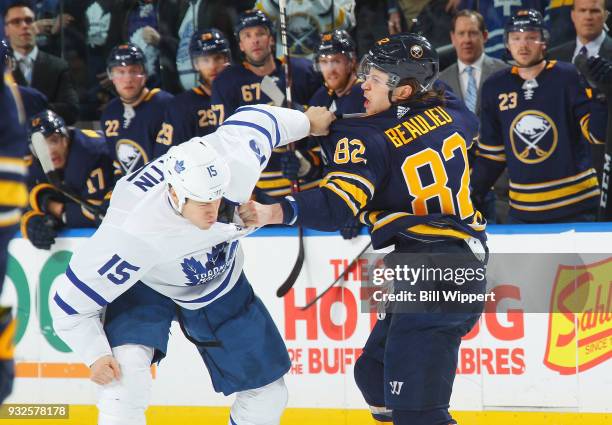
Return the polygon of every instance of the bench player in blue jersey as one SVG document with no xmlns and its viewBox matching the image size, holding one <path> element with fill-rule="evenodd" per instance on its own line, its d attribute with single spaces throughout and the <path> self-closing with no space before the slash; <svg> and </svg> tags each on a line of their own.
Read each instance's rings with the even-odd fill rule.
<svg viewBox="0 0 612 425">
<path fill-rule="evenodd" d="M 202 136 L 214 132 L 217 127 L 225 118 L 224 105 L 218 105 L 211 107 L 211 94 L 212 84 L 217 75 L 229 65 L 231 60 L 231 54 L 228 40 L 222 32 L 214 28 L 197 30 L 190 39 L 189 51 L 194 70 L 198 72 L 200 77 L 200 82 L 198 86 L 176 96 L 167 106 L 164 121 L 157 137 L 157 143 L 169 146 L 179 144 L 197 136 Z"/>
<path fill-rule="evenodd" d="M 481 130 L 472 175 L 473 200 L 478 204 L 506 166 L 509 174 L 509 223 L 520 223 L 594 221 L 599 197 L 598 179 L 592 164 L 590 144 L 600 144 L 604 139 L 607 111 L 606 105 L 588 97 L 590 91 L 581 86 L 578 72 L 573 64 L 546 60 L 546 50 L 549 37 L 540 13 L 534 10 L 519 10 L 508 22 L 505 28 L 506 45 L 514 60 L 515 66 L 498 72 L 489 77 L 482 85 Z"/>
<path fill-rule="evenodd" d="M 283 106 L 286 87 L 285 77 L 281 62 L 273 55 L 274 37 L 272 22 L 264 13 L 258 10 L 243 12 L 238 18 L 235 28 L 235 35 L 245 59 L 243 63 L 230 66 L 217 77 L 213 84 L 212 107 L 224 111 L 226 117 L 230 115 L 240 106 L 266 103 L 278 106 Z M 315 187 L 319 183 L 320 171 L 320 154 L 305 141 L 296 145 L 302 163 L 297 171 L 289 166 L 285 173 L 280 159 L 288 152 L 286 147 L 276 150 L 258 184 L 255 193 L 258 199 L 263 200 L 286 195 L 291 193 L 291 179 L 299 175 L 301 188 Z M 307 105 L 309 100 L 322 83 L 320 77 L 313 68 L 310 60 L 299 58 L 291 58 L 292 79 L 291 90 L 294 104 Z M 264 79 L 276 87 L 280 98 L 277 98 L 265 88 Z"/>
<path fill-rule="evenodd" d="M 0 59 L 0 109 L 2 116 L 0 120 L 0 293 L 2 292 L 8 259 L 8 245 L 17 229 L 21 214 L 21 210 L 27 203 L 27 191 L 25 180 L 27 169 L 23 156 L 27 142 L 25 126 L 25 112 L 17 86 L 11 74 L 11 70 L 5 67 L 5 62 Z M 11 308 L 0 306 L 0 404 L 11 393 L 13 384 L 14 374 L 13 351 L 13 339 L 16 328 L 16 323 L 11 314 Z M 8 53 L 5 45 L 0 44 L 0 58 L 5 57 Z"/>
<path fill-rule="evenodd" d="M 66 126 L 62 118 L 50 110 L 46 110 L 31 117 L 30 134 L 40 132 L 45 138 L 54 169 L 58 172 L 63 190 L 89 203 L 99 206 L 107 204 L 109 192 L 112 188 L 114 176 L 112 162 L 105 139 L 100 133 L 92 130 L 83 130 Z M 55 241 L 58 231 L 64 228 L 96 227 L 100 220 L 79 204 L 71 200 L 48 181 L 38 160 L 29 156 L 28 185 L 30 192 L 30 209 L 22 217 L 21 229 L 23 236 L 38 248 L 49 249 Z"/>
<path fill-rule="evenodd" d="M 308 102 L 308 106 L 324 106 L 339 116 L 346 114 L 365 112 L 363 104 L 364 100 L 361 85 L 356 76 L 357 60 L 356 46 L 351 36 L 344 30 L 334 30 L 334 31 L 322 34 L 320 42 L 315 53 L 314 66 L 323 75 L 324 86 L 319 88 Z"/>
<path fill-rule="evenodd" d="M 467 150 L 478 130 L 477 118 L 454 95 L 431 89 L 438 75 L 438 56 L 426 38 L 412 34 L 399 34 L 379 40 L 361 62 L 359 74 L 363 84 L 367 117 L 337 120 L 330 129 L 329 167 L 320 188 L 294 194 L 273 205 L 262 205 L 253 201 L 241 207 L 240 213 L 245 223 L 257 226 L 276 223 L 295 224 L 326 231 L 338 229 L 349 217 L 358 216 L 370 229 L 373 246 L 377 249 L 395 245 L 394 253 L 384 259 L 387 264 L 447 268 L 451 270 L 480 269 L 481 275 L 467 285 L 460 281 L 418 280 L 414 286 L 441 290 L 447 288 L 482 297 L 486 287 L 482 270 L 486 257 L 484 222 L 470 201 L 469 174 Z M 462 307 L 441 302 L 424 305 L 415 303 L 409 313 L 387 312 L 383 320 L 378 320 L 355 366 L 355 379 L 375 419 L 401 425 L 446 425 L 455 423 L 448 411 L 461 337 L 468 333 L 480 316 L 483 306 L 481 301 Z M 394 283 L 396 291 L 405 288 L 397 279 Z"/>
<path fill-rule="evenodd" d="M 117 178 L 130 173 L 167 151 L 169 146 L 163 143 L 157 143 L 156 139 L 163 122 L 166 105 L 172 99 L 172 95 L 157 88 L 150 90 L 145 86 L 147 75 L 145 67 L 146 59 L 141 49 L 135 45 L 129 43 L 116 46 L 110 53 L 107 63 L 107 71 L 117 93 L 118 97 L 109 102 L 102 113 L 100 121 L 109 146 L 109 150 L 115 161 L 116 172 Z"/>
<path fill-rule="evenodd" d="M 361 113 L 365 112 L 364 105 L 363 89 L 356 75 L 357 65 L 357 56 L 355 43 L 349 34 L 344 30 L 336 30 L 323 34 L 315 53 L 314 66 L 323 76 L 324 86 L 318 89 L 309 102 L 309 106 L 324 106 L 339 117 L 345 114 Z M 350 239 L 358 235 L 362 227 L 358 220 L 352 218 L 339 230 L 344 239 Z M 293 161 L 284 167 L 292 166 L 296 168 L 300 166 L 290 155 L 286 155 L 281 159 L 285 162 Z M 325 138 L 317 138 L 319 143 L 324 143 Z M 324 164 L 328 159 L 322 157 Z"/>
</svg>

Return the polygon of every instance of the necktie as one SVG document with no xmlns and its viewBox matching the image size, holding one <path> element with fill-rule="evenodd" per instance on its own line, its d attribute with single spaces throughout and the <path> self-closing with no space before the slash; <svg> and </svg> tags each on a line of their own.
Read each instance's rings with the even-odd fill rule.
<svg viewBox="0 0 612 425">
<path fill-rule="evenodd" d="M 31 84 L 31 73 L 30 60 L 27 56 L 23 58 L 18 60 L 17 62 L 22 74 L 29 85 Z"/>
<path fill-rule="evenodd" d="M 476 82 L 474 74 L 474 67 L 470 65 L 465 68 L 465 72 L 467 72 L 468 77 L 468 81 L 465 99 L 465 103 L 467 107 L 470 111 L 474 112 L 476 111 L 477 93 L 477 89 Z"/>
<path fill-rule="evenodd" d="M 579 49 L 579 54 L 580 54 L 584 55 L 588 57 L 588 51 L 586 47 L 587 46 L 582 46 L 580 50 Z"/>
</svg>

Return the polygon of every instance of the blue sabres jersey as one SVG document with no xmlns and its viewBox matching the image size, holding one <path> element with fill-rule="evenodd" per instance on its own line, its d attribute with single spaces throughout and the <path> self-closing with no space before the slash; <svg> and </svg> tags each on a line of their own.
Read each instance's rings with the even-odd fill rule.
<svg viewBox="0 0 612 425">
<path fill-rule="evenodd" d="M 217 76 L 213 83 L 212 98 L 212 105 L 222 105 L 226 117 L 232 115 L 238 107 L 246 105 L 263 104 L 272 104 L 272 99 L 262 92 L 260 84 L 263 78 L 258 76 L 249 70 L 249 63 L 229 66 Z M 291 58 L 292 81 L 292 99 L 294 103 L 306 105 L 314 93 L 322 84 L 320 75 L 314 71 L 311 61 L 300 58 Z M 286 84 L 281 62 L 275 59 L 276 69 L 270 76 L 276 83 L 281 92 L 285 94 Z"/>
<path fill-rule="evenodd" d="M 372 116 L 339 120 L 332 125 L 328 142 L 324 146 L 333 148 L 325 154 L 330 159 L 328 170 L 320 189 L 294 194 L 302 224 L 323 230 L 335 230 L 351 216 L 358 216 L 361 222 L 370 226 L 373 246 L 377 249 L 399 242 L 422 241 L 432 242 L 453 239 L 468 239 L 473 236 L 485 241 L 485 222 L 471 204 L 469 187 L 470 179 L 467 151 L 478 131 L 478 119 L 451 93 L 447 93 L 444 101 L 437 99 L 425 102 L 415 101 L 394 106 L 388 110 Z"/>
<path fill-rule="evenodd" d="M 115 162 L 116 173 L 118 178 L 139 168 L 153 159 L 165 153 L 168 149 L 168 145 L 157 143 L 156 140 L 163 121 L 166 106 L 172 98 L 172 95 L 159 89 L 152 89 L 138 105 L 132 108 L 126 108 L 119 98 L 112 99 L 103 112 L 101 118 L 101 122 L 110 152 Z"/>
<path fill-rule="evenodd" d="M 18 86 L 25 110 L 26 118 L 29 120 L 30 117 L 47 109 L 49 109 L 47 97 L 39 91 L 31 87 L 23 86 Z"/>
<path fill-rule="evenodd" d="M 592 166 L 589 143 L 601 143 L 605 133 L 607 110 L 603 104 L 589 100 L 588 93 L 580 85 L 576 67 L 567 63 L 550 61 L 535 80 L 525 81 L 519 76 L 516 67 L 497 72 L 484 82 L 482 90 L 481 132 L 472 177 L 474 194 L 478 196 L 488 189 L 507 165 L 509 180 L 509 196 L 510 214 L 524 221 L 548 221 L 573 215 L 578 212 L 596 208 L 599 191 L 596 173 Z"/>
<path fill-rule="evenodd" d="M 23 157 L 27 147 L 27 141 L 25 125 L 25 113 L 17 87 L 11 74 L 3 69 L 4 64 L 0 63 L 0 109 L 1 113 L 0 124 L 0 236 L 5 240 L 11 237 L 15 230 L 14 226 L 19 222 L 21 215 L 21 209 L 27 205 L 27 190 L 25 182 L 27 167 Z"/>
<path fill-rule="evenodd" d="M 308 103 L 309 106 L 322 106 L 326 107 L 340 117 L 345 114 L 361 113 L 365 112 L 364 103 L 363 91 L 361 87 L 361 82 L 359 79 L 352 87 L 348 93 L 343 96 L 338 97 L 333 90 L 331 90 L 324 86 L 319 88 L 312 97 Z"/>
<path fill-rule="evenodd" d="M 214 132 L 217 127 L 225 118 L 223 105 L 216 105 L 214 109 L 211 106 L 210 89 L 204 85 L 200 85 L 178 95 L 169 103 L 166 109 L 164 121 L 156 141 L 160 144 L 168 146 L 177 145 L 189 140 L 194 137 L 200 137 Z"/>
<path fill-rule="evenodd" d="M 60 174 L 64 187 L 71 193 L 93 204 L 100 205 L 112 187 L 113 181 L 113 167 L 107 144 L 101 132 L 90 130 L 81 130 L 74 128 L 69 129 L 70 140 L 69 151 L 65 166 Z M 39 190 L 52 187 L 47 183 L 47 179 L 39 162 L 30 160 L 28 183 L 31 193 L 30 200 L 32 209 L 40 211 L 40 207 L 36 202 L 36 195 Z M 89 227 L 94 225 L 94 217 L 77 203 L 69 201 L 65 203 L 66 225 L 70 227 Z"/>
<path fill-rule="evenodd" d="M 231 116 L 239 106 L 259 104 L 272 104 L 272 100 L 260 90 L 262 78 L 250 71 L 248 63 L 230 66 L 217 76 L 213 83 L 212 98 L 212 108 L 224 112 L 225 117 Z M 292 74 L 292 99 L 295 104 L 307 105 L 313 94 L 322 84 L 320 75 L 314 71 L 310 60 L 299 58 L 291 58 Z M 268 197 L 277 197 L 291 194 L 291 181 L 283 177 L 281 170 L 280 154 L 288 149 L 284 147 L 276 149 L 260 179 L 255 190 L 258 200 L 265 202 Z M 304 157 L 316 167 L 320 165 L 319 152 L 306 141 L 296 143 L 296 147 Z M 285 93 L 286 84 L 281 62 L 275 59 L 276 69 L 270 76 L 274 79 L 281 92 Z M 313 178 L 309 176 L 305 179 L 300 179 L 300 189 L 306 189 L 316 187 L 319 183 L 318 176 Z"/>
</svg>

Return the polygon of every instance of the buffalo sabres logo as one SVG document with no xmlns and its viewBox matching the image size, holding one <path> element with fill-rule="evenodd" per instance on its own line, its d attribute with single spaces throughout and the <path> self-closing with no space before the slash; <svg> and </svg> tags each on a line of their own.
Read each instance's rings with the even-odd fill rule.
<svg viewBox="0 0 612 425">
<path fill-rule="evenodd" d="M 148 156 L 142 147 L 132 140 L 126 139 L 120 139 L 116 145 L 116 155 L 122 169 L 126 174 L 130 173 L 145 164 L 149 162 Z"/>
<path fill-rule="evenodd" d="M 314 17 L 307 13 L 296 13 L 291 15 L 287 25 L 287 35 L 289 39 L 289 44 L 291 51 L 291 53 L 297 56 L 306 56 L 311 55 L 319 42 L 319 34 L 322 32 L 318 21 Z"/>
<path fill-rule="evenodd" d="M 423 50 L 421 46 L 417 45 L 413 45 L 410 49 L 410 53 L 412 57 L 416 59 L 420 59 L 423 55 Z"/>
<path fill-rule="evenodd" d="M 327 42 L 332 40 L 332 34 L 330 33 L 326 34 L 324 34 L 322 38 L 322 42 L 323 41 Z"/>
<path fill-rule="evenodd" d="M 514 154 L 519 161 L 528 164 L 534 164 L 542 162 L 552 155 L 556 148 L 558 140 L 558 136 L 557 129 L 552 119 L 547 115 L 542 112 L 534 110 L 527 110 L 518 115 L 513 121 L 510 127 L 510 140 Z"/>
<path fill-rule="evenodd" d="M 33 119 L 31 125 L 34 127 L 39 126 L 41 123 L 41 119 L 38 117 Z"/>
<path fill-rule="evenodd" d="M 186 257 L 181 264 L 182 270 L 188 280 L 185 285 L 192 286 L 207 283 L 226 271 L 231 266 L 233 257 L 237 246 L 237 240 L 230 245 L 226 242 L 212 247 L 211 252 L 206 253 L 205 263 L 193 257 Z"/>
</svg>

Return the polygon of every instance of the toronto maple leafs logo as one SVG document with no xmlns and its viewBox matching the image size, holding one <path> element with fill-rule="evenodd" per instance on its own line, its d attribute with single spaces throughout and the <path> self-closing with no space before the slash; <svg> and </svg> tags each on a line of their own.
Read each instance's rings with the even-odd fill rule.
<svg viewBox="0 0 612 425">
<path fill-rule="evenodd" d="M 194 286 L 200 284 L 202 279 L 206 276 L 206 269 L 202 263 L 193 257 L 189 258 L 185 258 L 181 265 L 184 273 L 188 280 L 187 285 Z"/>
<path fill-rule="evenodd" d="M 182 160 L 176 162 L 174 167 L 175 171 L 179 174 L 183 171 L 185 170 L 184 161 Z"/>
<path fill-rule="evenodd" d="M 232 244 L 224 243 L 212 247 L 211 251 L 206 253 L 206 257 L 202 256 L 200 260 L 192 256 L 185 258 L 181 264 L 182 270 L 188 280 L 185 285 L 192 286 L 204 284 L 214 279 L 226 271 L 233 264 L 233 254 L 235 254 L 237 246 L 237 242 L 233 242 Z M 201 262 L 205 260 L 204 264 Z"/>
</svg>

